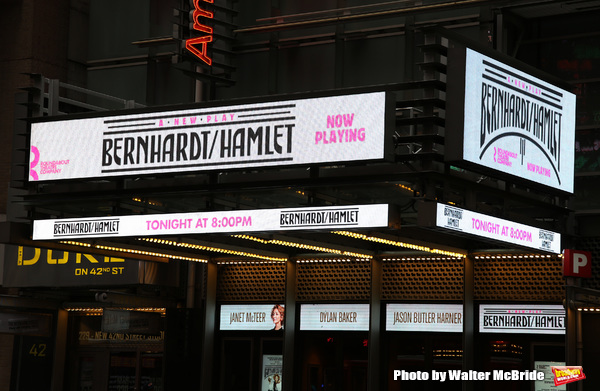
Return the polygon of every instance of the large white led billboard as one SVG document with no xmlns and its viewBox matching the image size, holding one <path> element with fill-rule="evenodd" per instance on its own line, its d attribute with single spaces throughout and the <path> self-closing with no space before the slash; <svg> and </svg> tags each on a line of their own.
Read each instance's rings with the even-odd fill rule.
<svg viewBox="0 0 600 391">
<path fill-rule="evenodd" d="M 61 120 L 57 119 L 31 123 L 30 180 L 36 181 L 185 172 L 208 170 L 374 160 L 386 159 L 392 146 L 388 139 L 393 113 L 393 102 L 390 96 L 383 92 L 225 106 L 200 107 L 192 109 L 117 115 Z"/>
<path fill-rule="evenodd" d="M 480 237 L 486 239 L 494 240 L 558 254 L 561 253 L 561 237 L 560 233 L 550 231 L 479 213 L 448 205 L 438 203 L 436 209 L 436 226 Z"/>
<path fill-rule="evenodd" d="M 33 240 L 39 240 L 134 236 L 181 235 L 190 234 L 273 231 L 364 228 L 387 227 L 389 223 L 388 204 L 383 204 L 303 208 L 267 209 L 165 214 L 118 216 L 106 217 L 38 220 L 34 221 L 33 230 Z"/>
<path fill-rule="evenodd" d="M 462 162 L 478 166 L 486 172 L 492 170 L 497 173 L 510 175 L 567 192 L 573 193 L 575 138 L 575 95 L 532 75 L 468 48 L 452 52 L 449 62 L 449 97 L 447 109 L 446 156 L 449 161 Z M 464 92 L 464 101 L 460 95 Z"/>
<path fill-rule="evenodd" d="M 562 305 L 535 305 L 499 304 L 497 305 L 489 304 L 479 306 L 479 331 L 483 333 L 510 333 L 533 334 L 564 334 L 566 329 L 566 323 L 565 310 Z"/>
</svg>

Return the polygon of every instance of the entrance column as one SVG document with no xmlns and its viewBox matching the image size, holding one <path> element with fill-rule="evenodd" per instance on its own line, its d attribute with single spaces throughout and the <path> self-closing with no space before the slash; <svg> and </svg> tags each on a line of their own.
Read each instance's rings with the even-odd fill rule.
<svg viewBox="0 0 600 391">
<path fill-rule="evenodd" d="M 292 259 L 288 259 L 286 263 L 285 292 L 285 306 L 284 329 L 283 364 L 283 368 L 282 391 L 291 391 L 299 386 L 295 386 L 294 369 L 295 343 L 296 305 L 297 277 L 296 273 L 297 267 L 296 260 Z"/>
<path fill-rule="evenodd" d="M 204 311 L 204 329 L 202 347 L 201 388 L 202 391 L 213 391 L 212 380 L 214 356 L 215 324 L 216 311 L 217 271 L 217 264 L 209 261 L 206 266 L 206 293 Z"/>
<path fill-rule="evenodd" d="M 474 311 L 474 263 L 473 256 L 469 253 L 464 259 L 463 283 L 464 287 L 463 302 L 463 356 L 462 371 L 475 370 L 475 364 L 474 354 L 475 350 L 474 331 L 475 326 Z M 462 383 L 462 391 L 472 391 L 474 388 L 474 382 L 466 381 Z"/>
<path fill-rule="evenodd" d="M 581 365 L 578 355 L 578 350 L 579 346 L 578 341 L 578 332 L 580 327 L 581 317 L 579 312 L 575 309 L 576 293 L 576 289 L 577 283 L 575 277 L 566 277 L 566 299 L 565 303 L 566 329 L 565 337 L 566 363 L 567 366 L 572 365 L 572 366 Z M 584 382 L 579 381 L 566 384 L 568 391 L 575 391 Z"/>
<path fill-rule="evenodd" d="M 368 384 L 367 389 L 370 391 L 376 391 L 380 390 L 380 385 L 381 372 L 380 368 L 381 348 L 381 298 L 383 269 L 382 267 L 383 261 L 378 257 L 371 258 L 371 281 L 370 304 L 369 335 L 368 333 L 368 365 L 367 380 Z"/>
</svg>

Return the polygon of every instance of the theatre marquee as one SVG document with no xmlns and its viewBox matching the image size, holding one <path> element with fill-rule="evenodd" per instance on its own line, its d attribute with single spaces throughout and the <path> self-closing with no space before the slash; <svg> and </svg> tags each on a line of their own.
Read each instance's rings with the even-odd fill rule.
<svg viewBox="0 0 600 391">
<path fill-rule="evenodd" d="M 387 159 L 392 152 L 391 132 L 394 112 L 392 96 L 382 92 L 232 105 L 204 105 L 193 109 L 148 112 L 61 120 L 55 119 L 31 123 L 30 181 L 43 181 L 136 175 L 185 173 L 202 171 L 360 161 L 379 161 Z"/>
<path fill-rule="evenodd" d="M 299 230 L 342 229 L 387 227 L 390 221 L 388 204 L 372 204 L 364 205 L 300 208 L 243 210 L 187 213 L 118 216 L 91 218 L 52 219 L 34 221 L 33 232 L 33 240 L 39 240 L 112 237 L 173 235 L 246 232 L 265 232 Z"/>
<path fill-rule="evenodd" d="M 456 46 L 450 50 L 448 69 L 448 98 L 446 124 L 446 160 L 473 170 L 504 177 L 509 176 L 567 192 L 572 193 L 574 180 L 575 114 L 575 95 L 532 75 L 468 48 Z"/>
</svg>

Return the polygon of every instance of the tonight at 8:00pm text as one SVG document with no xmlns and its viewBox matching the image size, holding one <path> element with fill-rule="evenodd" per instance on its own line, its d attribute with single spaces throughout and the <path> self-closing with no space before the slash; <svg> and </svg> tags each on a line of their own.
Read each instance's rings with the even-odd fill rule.
<svg viewBox="0 0 600 391">
<path fill-rule="evenodd" d="M 210 227 L 215 228 L 240 227 L 252 227 L 252 216 L 231 216 L 191 219 L 192 218 L 184 219 L 146 220 L 146 230 L 176 230 L 181 229 L 204 228 Z"/>
</svg>

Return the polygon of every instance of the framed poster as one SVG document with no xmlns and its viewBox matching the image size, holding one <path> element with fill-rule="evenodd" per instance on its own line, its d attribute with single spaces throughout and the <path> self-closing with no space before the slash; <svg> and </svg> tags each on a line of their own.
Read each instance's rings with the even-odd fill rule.
<svg viewBox="0 0 600 391">
<path fill-rule="evenodd" d="M 282 391 L 282 381 L 283 359 L 283 355 L 263 355 L 262 361 L 261 391 Z"/>
</svg>

